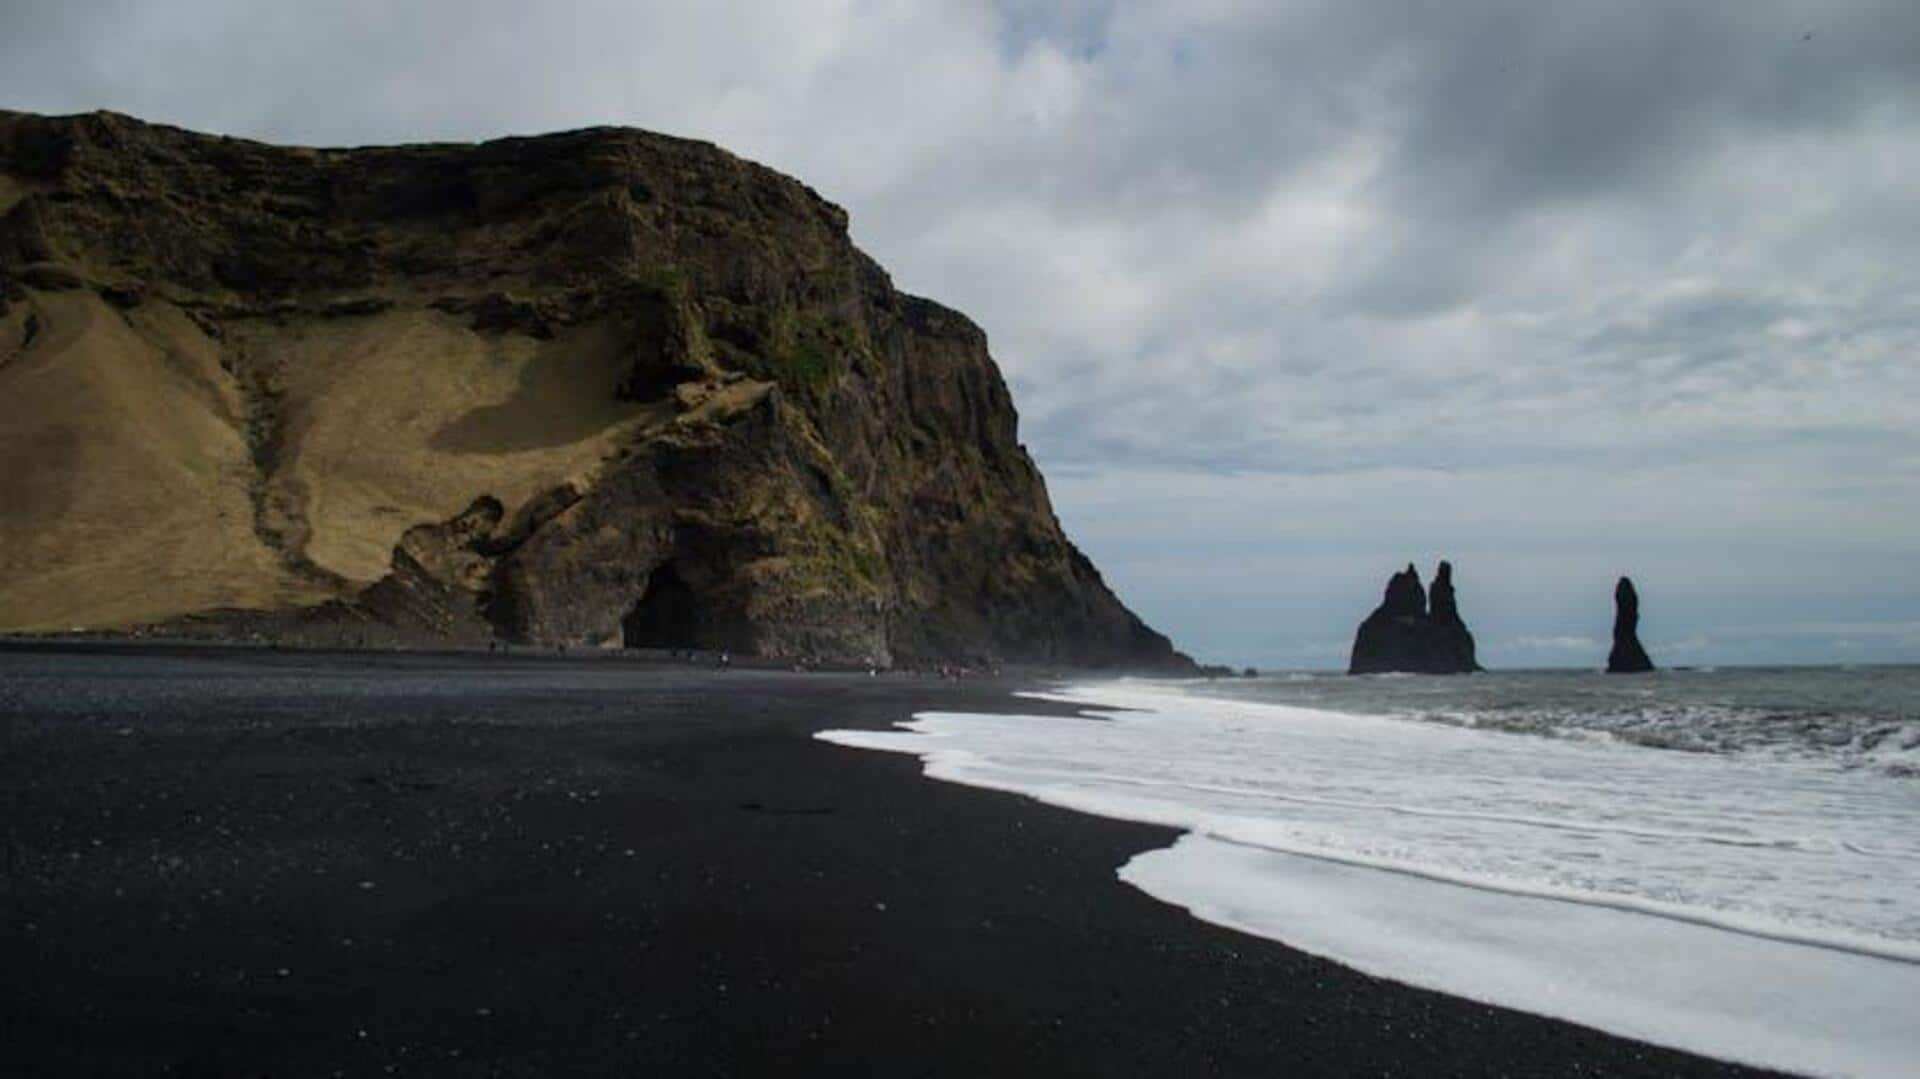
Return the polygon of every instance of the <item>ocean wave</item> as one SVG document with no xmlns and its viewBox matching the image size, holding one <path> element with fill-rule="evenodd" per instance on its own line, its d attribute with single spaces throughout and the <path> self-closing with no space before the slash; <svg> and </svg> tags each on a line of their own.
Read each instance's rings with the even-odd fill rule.
<svg viewBox="0 0 1920 1079">
<path fill-rule="evenodd" d="M 1920 966 L 1920 942 L 1831 929 L 1819 930 L 1777 920 L 1630 895 L 1603 893 L 1496 876 L 1457 871 L 1411 860 L 1371 857 L 1304 844 L 1288 844 L 1234 837 L 1231 830 L 1199 829 L 1194 834 L 1233 845 L 1405 875 L 1500 894 L 1556 901 L 1657 917 L 1783 943 L 1813 947 Z"/>
<path fill-rule="evenodd" d="M 1905 790 L 1865 774 L 1747 753 L 1650 753 L 1610 732 L 1537 721 L 1532 739 L 1487 726 L 1488 712 L 1456 708 L 1449 721 L 1427 721 L 1207 696 L 1160 683 L 1083 686 L 1040 696 L 1080 707 L 1083 717 L 923 713 L 897 731 L 822 732 L 828 742 L 920 755 L 929 777 L 1025 795 L 1053 806 L 1184 831 L 1174 847 L 1137 856 L 1121 870 L 1122 879 L 1209 919 L 1299 945 L 1378 974 L 1658 1040 L 1775 1064 L 1854 1059 L 1856 1074 L 1895 1074 L 1915 1044 L 1912 1002 L 1920 987 L 1920 810 Z M 1906 744 L 1911 732 L 1897 726 L 1859 740 L 1866 753 Z"/>
<path fill-rule="evenodd" d="M 1448 820 L 1471 821 L 1543 829 L 1587 835 L 1601 834 L 1693 843 L 1825 853 L 1844 850 L 1850 853 L 1920 861 L 1920 851 L 1913 854 L 1863 849 L 1855 845 L 1819 838 L 1758 835 L 1641 827 L 1602 821 L 1440 808 L 1371 800 L 1331 798 L 1281 792 L 1268 787 L 1189 782 L 1085 769 L 1052 769 L 1030 765 L 1022 771 L 1034 780 L 1052 780 L 1111 787 L 1123 787 L 1227 796 L 1261 802 L 1317 806 Z M 1329 853 L 1304 847 L 1287 847 L 1287 853 Z"/>
<path fill-rule="evenodd" d="M 1329 677 L 1301 684 L 1279 679 L 1187 688 L 1192 695 L 1223 699 L 1252 700 L 1484 730 L 1679 752 L 1810 762 L 1847 771 L 1864 770 L 1890 778 L 1910 779 L 1920 774 L 1920 668 L 1724 670 L 1701 668 L 1628 679 L 1576 671 L 1499 673 L 1472 679 L 1400 675 Z"/>
<path fill-rule="evenodd" d="M 1817 762 L 1848 770 L 1867 769 L 1900 779 L 1920 775 L 1920 721 L 1889 721 L 1886 717 L 1829 712 L 1802 712 L 1690 704 L 1646 703 L 1627 709 L 1498 707 L 1479 710 L 1413 709 L 1390 713 L 1398 718 L 1468 728 L 1565 739 L 1614 742 L 1646 748 L 1691 753 L 1738 755 Z"/>
</svg>

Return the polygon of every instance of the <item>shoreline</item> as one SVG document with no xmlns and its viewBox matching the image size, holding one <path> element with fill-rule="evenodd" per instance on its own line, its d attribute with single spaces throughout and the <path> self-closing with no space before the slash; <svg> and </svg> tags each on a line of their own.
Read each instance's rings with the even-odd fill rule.
<svg viewBox="0 0 1920 1079">
<path fill-rule="evenodd" d="M 20 648 L 0 642 L 0 698 L 12 747 L 3 764 L 13 856 L 4 893 L 4 1040 L 23 1075 L 128 1072 L 529 1074 L 557 1071 L 770 1074 L 863 1071 L 933 1075 L 1432 1072 L 1746 1075 L 1760 1072 L 1369 977 L 1287 947 L 1205 923 L 1120 881 L 1118 867 L 1179 837 L 1178 830 L 1109 820 L 923 777 L 917 758 L 844 749 L 812 737 L 830 728 L 884 730 L 920 711 L 1075 713 L 1075 708 L 1011 695 L 1044 684 L 1030 673 L 964 680 L 606 663 L 597 658 L 412 652 L 328 653 L 141 642 Z"/>
<path fill-rule="evenodd" d="M 1784 808 L 1803 794 L 1859 818 L 1850 835 L 1903 834 L 1904 816 L 1873 817 L 1877 797 L 1899 795 L 1855 774 L 1808 788 L 1759 780 L 1758 764 L 1733 763 L 1723 775 L 1716 757 L 1527 738 L 1206 692 L 1115 683 L 1081 685 L 1054 697 L 1096 709 L 1114 724 L 929 713 L 898 732 L 828 731 L 819 737 L 848 747 L 913 756 L 937 780 L 1023 796 L 1078 812 L 1179 829 L 1178 842 L 1139 854 L 1118 871 L 1122 880 L 1211 922 L 1264 937 L 1393 981 L 1591 1026 L 1621 1036 L 1761 1067 L 1849 1075 L 1907 1075 L 1914 1048 L 1912 1001 L 1920 998 L 1920 955 L 1891 924 L 1911 876 L 1879 862 L 1877 887 L 1836 883 L 1867 868 L 1851 846 Z M 1700 832 L 1653 829 L 1627 802 L 1666 822 L 1704 808 L 1689 798 L 1695 782 L 1724 800 L 1724 816 L 1703 813 Z M 1612 801 L 1581 802 L 1582 783 L 1629 793 Z M 1793 910 L 1822 909 L 1823 921 L 1791 921 Z M 1586 865 L 1606 866 L 1606 880 L 1577 876 Z M 1687 864 L 1683 883 L 1661 870 Z M 1424 768 L 1447 780 L 1423 784 Z"/>
<path fill-rule="evenodd" d="M 883 666 L 833 661 L 774 657 L 709 649 L 678 650 L 605 646 L 549 646 L 498 642 L 486 646 L 428 637 L 418 641 L 359 646 L 314 643 L 310 641 L 122 634 L 38 634 L 0 633 L 0 653 L 80 653 L 129 655 L 221 656 L 238 654 L 331 657 L 347 660 L 395 657 L 582 662 L 602 663 L 639 669 L 732 669 L 787 673 L 938 677 L 950 670 L 975 681 L 988 679 L 1021 684 L 1129 677 L 1155 678 L 1222 677 L 1217 675 L 1176 675 L 1151 669 L 1111 668 L 1078 668 L 1065 665 L 1006 663 L 978 666 L 962 662 L 911 662 Z"/>
</svg>

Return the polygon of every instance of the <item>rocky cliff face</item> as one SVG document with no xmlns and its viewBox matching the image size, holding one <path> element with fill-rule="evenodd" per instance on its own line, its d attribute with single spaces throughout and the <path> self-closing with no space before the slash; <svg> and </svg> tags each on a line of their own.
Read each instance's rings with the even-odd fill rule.
<svg viewBox="0 0 1920 1079">
<path fill-rule="evenodd" d="M 1359 627 L 1351 655 L 1349 674 L 1400 672 L 1440 674 L 1463 673 L 1481 670 L 1476 660 L 1474 639 L 1458 613 L 1450 563 L 1442 560 L 1437 567 L 1430 600 L 1412 563 L 1389 580 L 1382 603 Z"/>
<path fill-rule="evenodd" d="M 0 451 L 11 464 L 0 484 L 0 629 L 149 626 L 347 643 L 402 638 L 685 647 L 876 662 L 963 658 L 1184 669 L 1188 661 L 1120 604 L 1057 524 L 982 331 L 960 314 L 895 290 L 884 272 L 849 242 L 846 215 L 801 184 L 705 144 L 615 128 L 468 145 L 313 151 L 203 136 L 107 114 L 54 118 L 0 112 Z"/>
<path fill-rule="evenodd" d="M 1616 611 L 1612 634 L 1613 642 L 1607 665 L 1607 673 L 1642 673 L 1654 670 L 1654 665 L 1637 636 L 1637 628 L 1639 617 L 1637 591 L 1629 578 L 1623 576 L 1616 585 L 1615 596 Z"/>
</svg>

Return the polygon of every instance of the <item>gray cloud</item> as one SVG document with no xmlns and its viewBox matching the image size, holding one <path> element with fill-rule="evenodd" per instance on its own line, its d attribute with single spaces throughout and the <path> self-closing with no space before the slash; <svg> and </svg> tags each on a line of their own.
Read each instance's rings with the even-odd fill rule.
<svg viewBox="0 0 1920 1079">
<path fill-rule="evenodd" d="M 1920 289 L 1911 254 L 1920 238 L 1920 8 L 1903 0 L 1634 0 L 1374 3 L 1163 0 L 909 4 L 575 0 L 532 11 L 504 0 L 278 5 L 235 0 L 14 2 L 0 16 L 0 106 L 59 112 L 106 107 L 204 129 L 314 144 L 467 138 L 616 122 L 699 136 L 799 175 L 852 210 L 856 235 L 907 286 L 964 308 L 989 330 L 1066 523 L 1143 612 L 1201 650 L 1238 662 L 1321 662 L 1324 643 L 1372 605 L 1383 573 L 1414 555 L 1453 553 L 1480 592 L 1462 594 L 1489 642 L 1594 637 L 1592 591 L 1632 567 L 1671 641 L 1699 641 L 1702 662 L 1786 654 L 1724 630 L 1740 620 L 1908 624 L 1919 603 Z M 1793 637 L 1803 656 L 1837 655 L 1842 639 L 1896 654 L 1906 635 Z"/>
</svg>

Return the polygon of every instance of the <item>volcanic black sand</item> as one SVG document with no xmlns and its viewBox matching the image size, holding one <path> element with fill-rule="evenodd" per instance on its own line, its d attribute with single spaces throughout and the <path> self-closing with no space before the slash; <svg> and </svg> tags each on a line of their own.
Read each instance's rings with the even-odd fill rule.
<svg viewBox="0 0 1920 1079">
<path fill-rule="evenodd" d="M 0 649 L 8 858 L 0 949 L 0 1074 L 848 1075 L 1697 1074 L 1740 1069 L 1386 982 L 1191 918 L 1118 882 L 1114 868 L 1173 834 L 924 779 L 915 758 L 836 747 L 808 737 L 825 727 L 883 727 L 918 710 L 1050 710 L 1008 697 L 1009 683 L 702 669 L 621 660 L 16 645 Z"/>
</svg>

